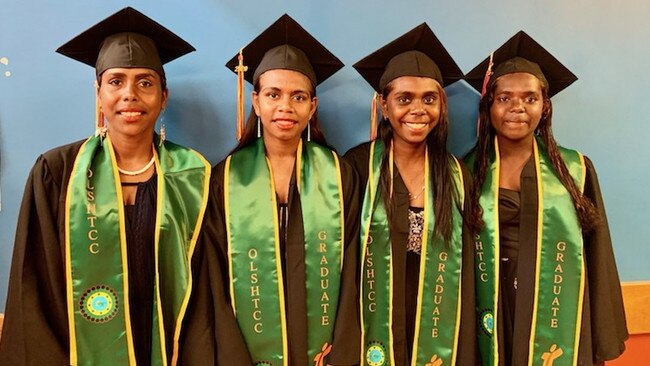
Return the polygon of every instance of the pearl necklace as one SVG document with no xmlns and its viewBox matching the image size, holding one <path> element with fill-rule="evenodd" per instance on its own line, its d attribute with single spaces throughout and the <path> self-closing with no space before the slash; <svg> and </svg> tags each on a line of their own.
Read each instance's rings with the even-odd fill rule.
<svg viewBox="0 0 650 366">
<path fill-rule="evenodd" d="M 117 166 L 119 173 L 130 176 L 135 176 L 143 173 L 146 171 L 154 164 L 155 160 L 155 155 L 153 155 L 151 159 L 144 167 L 140 169 L 135 171 L 131 171 L 123 169 L 118 166 Z"/>
</svg>

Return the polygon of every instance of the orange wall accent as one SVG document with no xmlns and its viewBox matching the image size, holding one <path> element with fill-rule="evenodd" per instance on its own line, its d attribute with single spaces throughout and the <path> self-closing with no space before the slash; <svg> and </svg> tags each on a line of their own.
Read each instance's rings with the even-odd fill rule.
<svg viewBox="0 0 650 366">
<path fill-rule="evenodd" d="M 617 359 L 612 361 L 606 362 L 606 366 L 637 366 L 650 365 L 650 334 L 639 334 L 637 335 L 631 335 L 626 344 L 626 351 Z"/>
<path fill-rule="evenodd" d="M 621 285 L 626 315 L 627 325 L 630 337 L 626 343 L 626 351 L 617 359 L 606 363 L 607 366 L 639 366 L 650 365 L 650 282 L 628 282 Z"/>
<path fill-rule="evenodd" d="M 643 281 L 641 282 L 626 282 L 621 285 L 626 315 L 628 330 L 630 334 L 650 334 L 650 282 Z M 650 366 L 650 361 L 648 363 Z"/>
</svg>

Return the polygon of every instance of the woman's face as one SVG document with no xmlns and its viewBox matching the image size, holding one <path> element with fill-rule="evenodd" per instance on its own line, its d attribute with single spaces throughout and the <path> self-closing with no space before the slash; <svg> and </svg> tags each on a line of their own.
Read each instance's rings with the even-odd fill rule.
<svg viewBox="0 0 650 366">
<path fill-rule="evenodd" d="M 118 135 L 122 137 L 135 137 L 152 133 L 159 113 L 166 106 L 168 91 L 162 89 L 162 81 L 160 76 L 156 71 L 146 68 L 111 68 L 103 72 L 96 92 L 99 100 L 101 109 L 108 123 L 109 133 L 114 136 Z"/>
<path fill-rule="evenodd" d="M 313 96 L 313 90 L 311 82 L 304 74 L 296 71 L 280 69 L 265 71 L 259 78 L 259 92 L 252 92 L 253 106 L 256 114 L 260 117 L 263 128 L 264 139 L 274 139 L 285 142 L 297 141 L 314 113 L 318 104 L 317 98 Z"/>
<path fill-rule="evenodd" d="M 496 81 L 493 104 L 490 108 L 490 119 L 498 137 L 513 142 L 521 142 L 532 138 L 542 116 L 544 105 L 542 90 L 542 85 L 539 79 L 530 73 L 513 73 L 501 76 Z"/>
<path fill-rule="evenodd" d="M 386 95 L 381 95 L 380 104 L 383 116 L 389 119 L 393 133 L 393 137 L 396 143 L 420 144 L 424 142 L 427 136 L 439 123 L 442 107 L 442 96 L 443 90 L 438 82 L 432 78 L 424 77 L 404 76 L 395 79 L 389 83 L 390 92 Z"/>
</svg>

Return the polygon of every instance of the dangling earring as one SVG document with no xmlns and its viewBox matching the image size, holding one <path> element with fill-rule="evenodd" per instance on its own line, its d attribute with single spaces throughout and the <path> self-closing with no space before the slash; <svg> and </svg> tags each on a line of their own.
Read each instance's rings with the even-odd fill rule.
<svg viewBox="0 0 650 366">
<path fill-rule="evenodd" d="M 261 123 L 259 115 L 257 118 L 257 138 L 260 138 L 261 136 Z"/>
<path fill-rule="evenodd" d="M 310 121 L 308 122 L 307 131 L 307 141 L 310 142 L 311 140 L 311 136 L 310 129 L 311 131 L 310 125 Z"/>
<path fill-rule="evenodd" d="M 164 143 L 166 139 L 166 131 L 164 121 L 164 117 L 165 109 L 162 109 L 160 125 L 159 140 L 159 146 L 162 146 Z"/>
<path fill-rule="evenodd" d="M 106 135 L 107 129 L 104 122 L 104 115 L 101 109 L 101 105 L 98 97 L 96 97 L 96 106 L 95 129 L 95 137 L 101 137 L 100 142 L 104 139 Z M 95 82 L 96 89 L 98 87 L 97 80 Z"/>
<path fill-rule="evenodd" d="M 311 120 L 313 116 L 312 114 L 309 118 L 307 128 L 307 141 L 310 142 L 311 140 Z"/>
</svg>

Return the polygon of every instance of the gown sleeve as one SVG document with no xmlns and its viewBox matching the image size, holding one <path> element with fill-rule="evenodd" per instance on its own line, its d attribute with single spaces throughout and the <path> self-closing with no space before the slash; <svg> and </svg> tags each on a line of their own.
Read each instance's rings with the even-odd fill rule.
<svg viewBox="0 0 650 366">
<path fill-rule="evenodd" d="M 55 158 L 50 161 L 43 154 L 37 160 L 29 175 L 19 213 L 9 284 L 5 320 L 0 345 L 0 365 L 69 365 L 69 339 L 67 319 L 64 256 L 61 231 L 65 196 L 60 190 L 67 185 L 63 185 L 61 177 L 65 162 Z"/>
<path fill-rule="evenodd" d="M 331 365 L 358 365 L 360 361 L 360 345 L 361 341 L 359 311 L 359 271 L 358 267 L 359 257 L 359 219 L 360 215 L 359 202 L 359 180 L 356 172 L 345 159 L 340 159 L 344 199 L 345 224 L 344 260 L 341 278 L 339 303 L 334 330 L 332 352 L 328 360 Z"/>
<path fill-rule="evenodd" d="M 588 308 L 591 326 L 591 342 L 594 363 L 598 363 L 616 358 L 625 350 L 624 342 L 628 336 L 619 278 L 614 256 L 612 244 L 603 201 L 596 172 L 591 161 L 585 157 L 587 170 L 585 188 L 585 194 L 595 205 L 600 217 L 600 222 L 593 231 L 585 235 L 585 259 L 587 266 L 587 286 L 589 306 Z"/>
<path fill-rule="evenodd" d="M 237 322 L 230 301 L 228 271 L 227 245 L 224 213 L 223 188 L 224 164 L 219 164 L 213 170 L 209 199 L 195 258 L 194 278 L 195 282 L 186 320 L 181 352 L 181 365 L 207 365 L 248 366 L 252 365 L 252 360 Z"/>
</svg>

